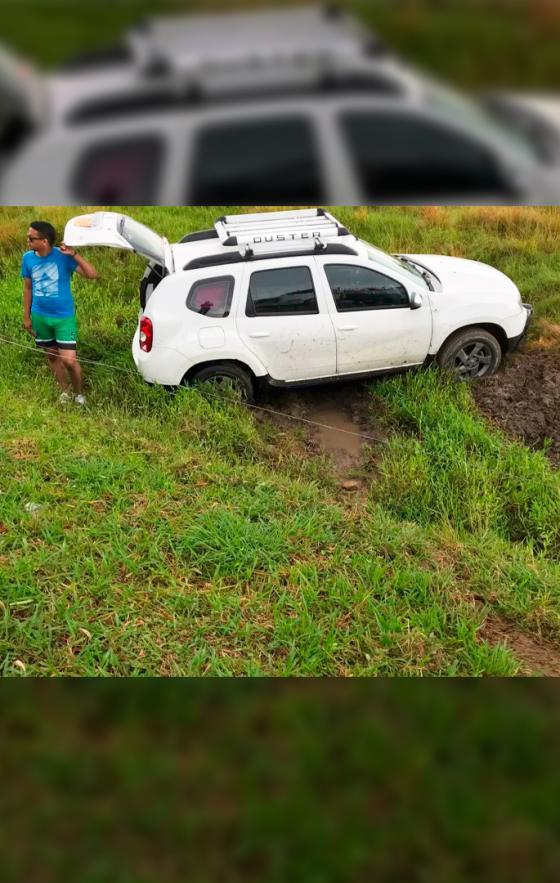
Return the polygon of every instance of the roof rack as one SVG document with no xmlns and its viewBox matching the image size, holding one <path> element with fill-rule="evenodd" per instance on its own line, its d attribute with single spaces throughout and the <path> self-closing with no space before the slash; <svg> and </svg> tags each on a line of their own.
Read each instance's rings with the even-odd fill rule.
<svg viewBox="0 0 560 883">
<path fill-rule="evenodd" d="M 216 14 L 174 15 L 150 17 L 130 30 L 126 36 L 128 48 L 141 68 L 149 69 L 156 63 L 171 71 L 195 72 L 214 66 L 228 68 L 231 77 L 231 67 L 248 67 L 253 78 L 258 75 L 258 64 L 275 62 L 291 66 L 299 62 L 312 63 L 335 59 L 352 59 L 357 56 L 382 53 L 384 47 L 378 37 L 341 9 L 337 10 L 311 6 L 286 9 L 274 9 Z"/>
<path fill-rule="evenodd" d="M 222 216 L 217 219 L 214 226 L 222 245 L 241 247 L 244 254 L 259 254 L 299 251 L 308 243 L 310 250 L 325 248 L 329 239 L 352 235 L 336 218 L 321 208 Z"/>
</svg>

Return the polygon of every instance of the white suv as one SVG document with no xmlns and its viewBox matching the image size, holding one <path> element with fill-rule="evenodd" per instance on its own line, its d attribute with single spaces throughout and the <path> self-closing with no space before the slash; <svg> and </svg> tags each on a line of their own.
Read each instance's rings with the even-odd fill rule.
<svg viewBox="0 0 560 883">
<path fill-rule="evenodd" d="M 401 204 L 560 204 L 559 165 L 546 165 L 532 143 L 509 126 L 497 124 L 484 108 L 435 82 L 380 47 L 375 39 L 349 16 L 316 9 L 287 9 L 155 19 L 131 33 L 114 61 L 66 70 L 46 78 L 49 121 L 6 165 L 0 192 L 0 203 L 7 205 L 172 205 Z"/>
<path fill-rule="evenodd" d="M 425 255 L 392 256 L 355 237 L 323 208 L 219 217 L 212 230 L 189 234 L 175 245 L 122 213 L 99 212 L 74 218 L 65 226 L 64 241 L 71 246 L 103 245 L 131 249 L 150 261 L 141 285 L 141 312 L 132 347 L 134 360 L 142 376 L 149 382 L 173 386 L 199 379 L 232 383 L 251 401 L 260 382 L 281 386 L 304 385 L 392 372 L 436 361 L 462 379 L 478 378 L 496 372 L 503 354 L 515 348 L 526 330 L 533 309 L 522 301 L 517 286 L 500 271 L 481 263 L 452 257 Z"/>
</svg>

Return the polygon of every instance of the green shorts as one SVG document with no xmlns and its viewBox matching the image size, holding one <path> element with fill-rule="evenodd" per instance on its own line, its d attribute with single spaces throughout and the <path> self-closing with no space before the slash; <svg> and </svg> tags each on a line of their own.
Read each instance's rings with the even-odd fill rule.
<svg viewBox="0 0 560 883">
<path fill-rule="evenodd" d="M 55 346 L 59 349 L 75 350 L 77 346 L 77 326 L 75 316 L 63 317 L 49 317 L 35 313 L 31 313 L 32 328 L 36 335 L 35 340 L 37 346 L 42 347 L 51 347 Z"/>
</svg>

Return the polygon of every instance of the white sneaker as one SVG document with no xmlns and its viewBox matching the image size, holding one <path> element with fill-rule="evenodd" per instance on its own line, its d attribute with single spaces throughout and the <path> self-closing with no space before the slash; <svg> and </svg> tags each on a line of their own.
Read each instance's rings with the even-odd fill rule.
<svg viewBox="0 0 560 883">
<path fill-rule="evenodd" d="M 71 402 L 72 400 L 72 395 L 67 392 L 63 391 L 60 395 L 58 400 L 60 404 L 67 404 Z"/>
<path fill-rule="evenodd" d="M 86 400 L 84 395 L 82 394 L 78 394 L 74 396 L 74 402 L 79 405 L 83 407 L 86 403 Z"/>
</svg>

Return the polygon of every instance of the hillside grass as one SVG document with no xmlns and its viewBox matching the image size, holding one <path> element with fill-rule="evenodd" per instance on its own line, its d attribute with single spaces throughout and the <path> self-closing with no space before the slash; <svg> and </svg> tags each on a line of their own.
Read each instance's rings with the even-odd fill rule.
<svg viewBox="0 0 560 883">
<path fill-rule="evenodd" d="M 328 459 L 308 456 L 299 434 L 274 428 L 237 403 L 188 388 L 173 397 L 142 382 L 131 361 L 130 342 L 138 314 L 138 283 L 144 264 L 138 257 L 107 248 L 88 253 L 101 275 L 97 283 L 75 280 L 82 358 L 102 361 L 114 367 L 86 366 L 87 410 L 60 407 L 51 377 L 37 352 L 0 343 L 0 619 L 0 668 L 5 675 L 510 675 L 526 671 L 511 651 L 484 639 L 480 630 L 489 614 L 501 616 L 522 632 L 560 645 L 560 478 L 543 455 L 505 438 L 478 415 L 467 387 L 450 383 L 432 370 L 371 384 L 372 409 L 383 399 L 389 444 L 366 450 L 362 472 L 370 490 L 364 498 L 342 497 Z M 391 251 L 442 252 L 487 261 L 512 276 L 537 313 L 534 337 L 540 334 L 539 321 L 560 322 L 560 259 L 557 253 L 560 213 L 554 209 L 337 209 L 336 213 L 352 230 Z M 62 231 L 65 220 L 86 208 L 0 208 L 0 334 L 26 347 L 31 342 L 21 328 L 20 259 L 29 220 L 47 217 Z M 210 226 L 214 217 L 234 207 L 204 208 L 132 208 L 130 214 L 175 241 L 187 231 Z"/>
</svg>

